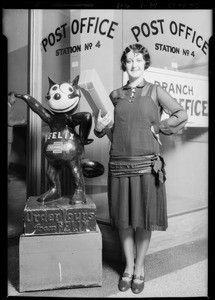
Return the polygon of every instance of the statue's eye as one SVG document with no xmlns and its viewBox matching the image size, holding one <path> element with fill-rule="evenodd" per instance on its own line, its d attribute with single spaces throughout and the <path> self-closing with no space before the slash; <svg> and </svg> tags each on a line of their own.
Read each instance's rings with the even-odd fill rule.
<svg viewBox="0 0 215 300">
<path fill-rule="evenodd" d="M 74 98 L 73 93 L 71 94 L 69 94 L 68 97 L 70 99 Z"/>
<path fill-rule="evenodd" d="M 49 94 L 53 94 L 55 91 L 59 89 L 59 85 L 55 84 L 57 85 L 52 86 L 49 92 Z"/>
</svg>

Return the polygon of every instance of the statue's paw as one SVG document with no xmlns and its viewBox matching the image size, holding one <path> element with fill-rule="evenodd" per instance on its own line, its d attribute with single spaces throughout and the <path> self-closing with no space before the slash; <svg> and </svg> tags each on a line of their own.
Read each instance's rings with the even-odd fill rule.
<svg viewBox="0 0 215 300">
<path fill-rule="evenodd" d="M 85 140 L 81 139 L 82 144 L 87 145 L 93 142 L 95 140 L 93 139 L 87 139 Z"/>
<path fill-rule="evenodd" d="M 42 203 L 43 204 L 48 203 L 46 202 L 50 202 L 58 199 L 61 198 L 61 194 L 54 188 L 52 188 L 40 196 L 37 200 L 37 201 Z"/>
<path fill-rule="evenodd" d="M 15 97 L 17 98 L 29 100 L 30 98 L 30 96 L 25 94 L 19 94 L 15 93 Z"/>
<path fill-rule="evenodd" d="M 85 204 L 86 202 L 86 196 L 84 190 L 77 189 L 76 191 L 75 189 L 75 192 L 70 202 L 70 204 L 74 205 L 75 204 Z"/>
<path fill-rule="evenodd" d="M 83 175 L 88 178 L 92 178 L 100 176 L 104 174 L 105 169 L 103 165 L 98 162 L 94 161 L 90 161 L 89 159 L 83 159 L 81 165 L 82 163 Z"/>
</svg>

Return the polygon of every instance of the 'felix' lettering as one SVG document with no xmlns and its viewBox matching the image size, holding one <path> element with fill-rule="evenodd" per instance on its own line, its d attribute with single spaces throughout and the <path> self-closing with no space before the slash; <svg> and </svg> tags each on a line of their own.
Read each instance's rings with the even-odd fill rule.
<svg viewBox="0 0 215 300">
<path fill-rule="evenodd" d="M 47 138 L 48 139 L 59 139 L 61 140 L 63 138 L 67 140 L 68 139 L 73 139 L 74 134 L 71 133 L 66 131 L 64 135 L 62 135 L 62 132 L 50 132 Z"/>
</svg>

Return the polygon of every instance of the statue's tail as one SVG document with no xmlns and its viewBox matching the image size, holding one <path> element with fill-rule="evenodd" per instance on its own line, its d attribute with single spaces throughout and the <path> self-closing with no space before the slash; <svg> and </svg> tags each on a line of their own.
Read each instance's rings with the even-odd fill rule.
<svg viewBox="0 0 215 300">
<path fill-rule="evenodd" d="M 103 165 L 98 162 L 94 161 L 90 161 L 89 159 L 82 159 L 82 163 L 83 175 L 88 178 L 91 178 L 100 176 L 104 174 L 104 170 L 105 170 Z"/>
</svg>

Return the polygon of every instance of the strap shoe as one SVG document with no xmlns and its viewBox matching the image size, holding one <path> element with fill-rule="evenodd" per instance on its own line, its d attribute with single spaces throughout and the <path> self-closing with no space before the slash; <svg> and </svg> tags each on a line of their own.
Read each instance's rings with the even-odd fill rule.
<svg viewBox="0 0 215 300">
<path fill-rule="evenodd" d="M 132 291 L 134 294 L 138 294 L 142 292 L 144 288 L 144 284 L 145 280 L 144 276 L 138 275 L 134 275 L 133 278 L 134 279 L 132 280 L 138 279 L 142 281 L 143 282 L 137 283 L 136 283 L 133 281 L 132 282 L 131 287 Z"/>
<path fill-rule="evenodd" d="M 131 284 L 133 276 L 132 274 L 127 273 L 123 273 L 123 274 L 119 282 L 119 285 L 118 286 L 120 291 L 124 292 L 127 291 L 130 287 L 131 289 Z M 124 277 L 131 279 L 129 280 L 123 280 L 123 278 L 126 278 Z"/>
</svg>

